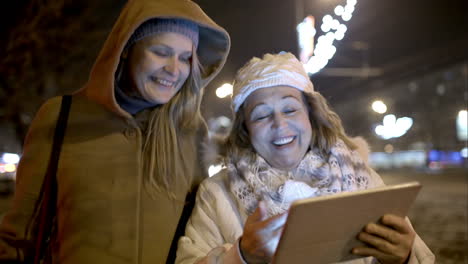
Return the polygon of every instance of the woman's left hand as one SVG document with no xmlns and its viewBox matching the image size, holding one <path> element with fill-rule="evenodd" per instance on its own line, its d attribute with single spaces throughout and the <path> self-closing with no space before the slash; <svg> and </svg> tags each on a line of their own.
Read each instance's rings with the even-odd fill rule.
<svg viewBox="0 0 468 264">
<path fill-rule="evenodd" d="M 353 254 L 364 256 L 372 256 L 378 259 L 382 263 L 399 263 L 397 264 L 406 263 L 409 257 L 415 237 L 415 232 L 409 224 L 404 218 L 391 214 L 387 214 L 382 217 L 380 224 L 372 223 L 367 224 L 362 232 L 358 234 L 358 239 L 370 246 L 355 247 L 352 251 Z"/>
</svg>

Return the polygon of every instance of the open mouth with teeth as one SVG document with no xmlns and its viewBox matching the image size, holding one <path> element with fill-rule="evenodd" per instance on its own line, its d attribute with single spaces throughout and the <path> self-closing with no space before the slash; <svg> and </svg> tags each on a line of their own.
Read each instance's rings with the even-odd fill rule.
<svg viewBox="0 0 468 264">
<path fill-rule="evenodd" d="M 274 145 L 279 147 L 284 146 L 290 144 L 294 141 L 295 141 L 296 137 L 297 136 L 291 136 L 287 137 L 283 137 L 278 139 L 276 139 L 272 142 L 273 144 Z"/>
<path fill-rule="evenodd" d="M 175 82 L 170 81 L 163 79 L 152 76 L 153 77 L 150 77 L 152 81 L 160 85 L 167 87 L 173 87 L 175 84 Z"/>
</svg>

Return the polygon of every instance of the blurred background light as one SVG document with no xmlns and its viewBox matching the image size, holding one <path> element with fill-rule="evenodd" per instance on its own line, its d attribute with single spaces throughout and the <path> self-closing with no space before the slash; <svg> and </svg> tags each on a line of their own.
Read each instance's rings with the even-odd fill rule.
<svg viewBox="0 0 468 264">
<path fill-rule="evenodd" d="M 461 141 L 467 141 L 468 139 L 468 115 L 467 110 L 460 110 L 457 116 L 456 123 L 457 138 Z"/>
<path fill-rule="evenodd" d="M 385 115 L 383 119 L 383 123 L 384 127 L 391 128 L 393 129 L 396 124 L 396 116 L 392 114 L 388 114 L 390 115 Z"/>
<path fill-rule="evenodd" d="M 323 23 L 327 24 L 325 23 L 330 23 L 333 19 L 331 15 L 325 15 L 322 20 L 323 20 Z"/>
<path fill-rule="evenodd" d="M 413 119 L 408 117 L 401 117 L 403 118 L 398 118 L 396 121 L 396 127 L 401 131 L 405 131 L 402 135 L 408 131 L 411 127 L 413 124 Z"/>
<path fill-rule="evenodd" d="M 345 6 L 338 5 L 333 9 L 334 15 L 338 16 L 335 18 L 329 14 L 323 16 L 320 28 L 325 35 L 325 37 L 322 35 L 317 38 L 317 44 L 312 53 L 307 60 L 300 58 L 304 65 L 305 70 L 310 74 L 317 73 L 327 65 L 330 59 L 332 59 L 336 52 L 336 47 L 332 44 L 335 40 L 339 41 L 344 39 L 347 29 L 346 25 L 340 23 L 339 19 L 340 17 L 344 21 L 348 21 L 352 18 L 352 14 L 355 10 L 356 0 L 348 0 Z M 311 33 L 304 32 L 302 34 L 298 29 L 298 33 L 306 36 Z M 300 35 L 298 39 L 302 39 Z M 330 30 L 336 31 L 334 33 Z M 299 29 L 300 24 L 298 26 Z"/>
<path fill-rule="evenodd" d="M 344 33 L 340 32 L 336 32 L 338 33 L 335 33 L 335 39 L 338 40 L 342 40 L 344 37 Z"/>
<path fill-rule="evenodd" d="M 231 125 L 231 121 L 228 117 L 224 116 L 219 116 L 217 119 L 220 125 L 225 127 L 229 127 Z"/>
<path fill-rule="evenodd" d="M 321 25 L 321 29 L 323 32 L 327 32 L 331 29 L 329 24 L 325 24 L 325 23 Z"/>
<path fill-rule="evenodd" d="M 5 153 L 2 155 L 2 159 L 4 163 L 15 164 L 19 162 L 20 158 L 18 154 L 12 153 Z"/>
<path fill-rule="evenodd" d="M 224 98 L 232 94 L 233 90 L 233 86 L 227 82 L 220 87 L 216 89 L 216 95 L 220 98 Z"/>
<path fill-rule="evenodd" d="M 386 112 L 387 111 L 387 107 L 386 104 L 379 100 L 377 100 L 372 103 L 372 109 L 376 112 L 382 114 Z"/>
<path fill-rule="evenodd" d="M 211 177 L 213 176 L 223 169 L 223 166 L 220 164 L 216 164 L 218 165 L 213 165 L 209 166 L 208 170 L 208 174 L 210 178 Z"/>
<path fill-rule="evenodd" d="M 342 15 L 344 11 L 344 7 L 340 5 L 338 5 L 334 10 L 334 11 L 337 16 L 341 16 Z"/>
<path fill-rule="evenodd" d="M 413 123 L 413 119 L 409 117 L 396 118 L 396 115 L 391 114 L 384 116 L 383 121 L 383 125 L 378 125 L 375 129 L 375 133 L 382 138 L 386 140 L 392 138 L 397 138 L 402 136 L 406 134 L 408 130 L 412 127 Z"/>
<path fill-rule="evenodd" d="M 393 145 L 389 144 L 387 144 L 386 146 L 385 144 L 384 151 L 387 153 L 393 153 L 394 149 Z"/>
<path fill-rule="evenodd" d="M 302 22 L 298 24 L 296 28 L 298 35 L 299 47 L 300 53 L 299 58 L 302 63 L 306 63 L 312 55 L 314 50 L 314 38 L 316 34 L 315 23 L 315 18 L 312 16 L 307 16 Z M 329 24 L 323 24 L 322 27 L 328 31 L 331 28 L 327 28 Z"/>
<path fill-rule="evenodd" d="M 343 14 L 350 14 L 350 15 L 354 12 L 355 8 L 353 5 L 346 5 L 345 9 Z"/>
<path fill-rule="evenodd" d="M 344 13 L 342 17 L 344 21 L 349 21 L 352 17 L 353 16 L 349 13 Z"/>
<path fill-rule="evenodd" d="M 340 22 L 338 20 L 334 19 L 335 20 L 332 20 L 331 24 L 331 28 L 335 30 L 337 30 L 340 25 Z"/>
<path fill-rule="evenodd" d="M 463 148 L 460 152 L 460 155 L 464 158 L 468 158 L 468 147 Z"/>
<path fill-rule="evenodd" d="M 340 24 L 337 30 L 337 32 L 342 32 L 344 34 L 347 30 L 347 26 L 343 24 Z"/>
<path fill-rule="evenodd" d="M 4 171 L 7 172 L 15 172 L 16 170 L 16 165 L 14 164 L 5 164 L 4 167 Z"/>
</svg>

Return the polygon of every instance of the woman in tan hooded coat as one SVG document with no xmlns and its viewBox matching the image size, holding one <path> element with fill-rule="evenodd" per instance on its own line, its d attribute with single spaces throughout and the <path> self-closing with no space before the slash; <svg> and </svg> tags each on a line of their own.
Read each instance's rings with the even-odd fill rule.
<svg viewBox="0 0 468 264">
<path fill-rule="evenodd" d="M 58 186 L 56 212 L 56 228 L 51 237 L 45 263 L 163 263 L 167 261 L 172 241 L 176 239 L 176 230 L 184 208 L 186 197 L 203 178 L 204 169 L 199 167 L 197 142 L 205 135 L 206 127 L 199 110 L 203 88 L 223 68 L 230 46 L 230 40 L 226 31 L 214 22 L 194 3 L 188 0 L 130 0 L 122 11 L 92 69 L 87 84 L 72 96 L 72 103 L 56 176 Z M 0 226 L 0 262 L 11 260 L 26 262 L 32 258 L 31 250 L 36 234 L 31 226 L 49 160 L 55 127 L 61 103 L 60 96 L 47 101 L 38 112 L 31 126 L 24 144 L 24 150 L 17 174 L 17 187 L 12 208 L 4 217 Z"/>
</svg>

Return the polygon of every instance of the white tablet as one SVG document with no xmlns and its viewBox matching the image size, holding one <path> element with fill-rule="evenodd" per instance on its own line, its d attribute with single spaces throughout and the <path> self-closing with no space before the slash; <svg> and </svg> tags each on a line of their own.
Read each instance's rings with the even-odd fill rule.
<svg viewBox="0 0 468 264">
<path fill-rule="evenodd" d="M 273 264 L 288 264 L 315 263 L 320 264 L 337 262 L 355 259 L 361 257 L 350 253 L 352 248 L 362 244 L 356 238 L 358 233 L 370 222 L 377 222 L 385 214 L 389 213 L 401 216 L 406 216 L 421 187 L 420 182 L 411 182 L 402 184 L 387 186 L 359 191 L 342 193 L 327 196 L 303 199 L 294 202 L 289 210 L 289 214 L 273 260 Z"/>
</svg>

